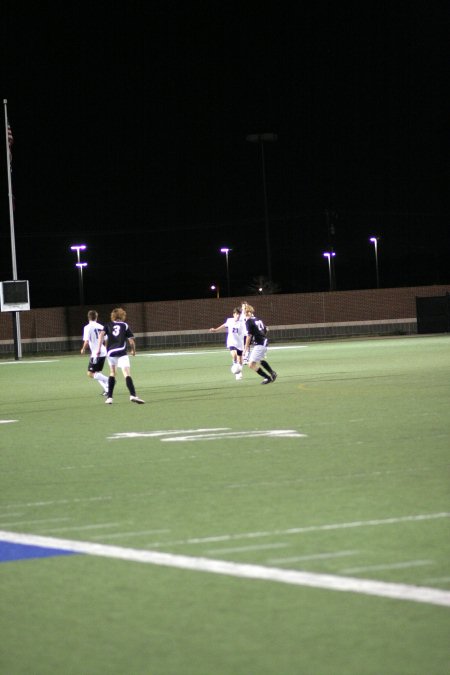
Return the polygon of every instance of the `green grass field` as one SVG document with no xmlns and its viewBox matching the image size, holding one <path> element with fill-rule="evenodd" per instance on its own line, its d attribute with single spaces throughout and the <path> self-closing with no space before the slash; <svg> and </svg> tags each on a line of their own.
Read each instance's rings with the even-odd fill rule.
<svg viewBox="0 0 450 675">
<path fill-rule="evenodd" d="M 78 355 L 0 361 L 0 539 L 75 548 L 80 554 L 16 560 L 0 564 L 0 675 L 448 675 L 450 671 L 449 457 L 450 453 L 450 339 L 449 335 L 272 345 L 267 358 L 279 374 L 276 384 L 261 386 L 259 377 L 247 369 L 240 383 L 231 375 L 229 354 L 220 347 L 192 351 L 140 353 L 132 360 L 132 376 L 145 406 L 132 405 L 120 373 L 112 407 L 104 404 L 99 385 L 86 377 L 87 357 Z"/>
</svg>

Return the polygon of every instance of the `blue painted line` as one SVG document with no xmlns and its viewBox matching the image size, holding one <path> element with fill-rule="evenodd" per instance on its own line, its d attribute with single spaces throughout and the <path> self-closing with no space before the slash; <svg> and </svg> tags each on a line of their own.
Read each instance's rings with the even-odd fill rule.
<svg viewBox="0 0 450 675">
<path fill-rule="evenodd" d="M 72 551 L 60 549 L 48 548 L 39 546 L 18 544 L 0 541 L 0 563 L 29 559 L 43 558 L 57 556 L 77 555 L 77 553 Z"/>
</svg>

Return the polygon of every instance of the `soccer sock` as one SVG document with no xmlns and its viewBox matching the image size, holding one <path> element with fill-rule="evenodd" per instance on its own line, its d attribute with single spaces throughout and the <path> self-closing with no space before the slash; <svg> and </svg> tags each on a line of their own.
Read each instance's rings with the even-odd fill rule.
<svg viewBox="0 0 450 675">
<path fill-rule="evenodd" d="M 263 378 L 267 378 L 269 377 L 267 373 L 261 368 L 259 368 L 256 372 Z"/>
<path fill-rule="evenodd" d="M 115 377 L 111 376 L 109 376 L 108 381 L 108 397 L 111 398 L 112 398 L 113 392 L 115 385 L 116 381 Z"/>
<path fill-rule="evenodd" d="M 270 374 L 273 374 L 273 370 L 272 369 L 268 363 L 267 361 L 263 360 L 262 359 L 261 364 Z"/>
<path fill-rule="evenodd" d="M 136 396 L 136 393 L 133 381 L 130 375 L 125 378 L 126 385 L 129 391 L 131 396 Z"/>
<path fill-rule="evenodd" d="M 94 379 L 97 380 L 102 387 L 103 389 L 107 390 L 108 382 L 108 378 L 100 372 L 96 372 L 95 374 L 94 372 Z"/>
</svg>

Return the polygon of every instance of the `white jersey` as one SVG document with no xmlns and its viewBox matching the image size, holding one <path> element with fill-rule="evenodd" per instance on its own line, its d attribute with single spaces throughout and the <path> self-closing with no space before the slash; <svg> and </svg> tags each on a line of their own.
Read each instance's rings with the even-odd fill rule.
<svg viewBox="0 0 450 675">
<path fill-rule="evenodd" d="M 103 325 L 95 321 L 91 321 L 84 327 L 83 334 L 83 341 L 88 341 L 92 356 L 97 356 L 98 342 L 98 338 L 99 334 L 103 329 Z M 103 357 L 106 356 L 106 346 L 102 344 L 99 356 Z"/>
<path fill-rule="evenodd" d="M 227 348 L 235 348 L 239 350 L 243 350 L 245 341 L 246 333 L 246 329 L 245 322 L 239 318 L 236 322 L 233 316 L 232 318 L 228 318 L 225 322 L 228 331 L 227 340 Z"/>
</svg>

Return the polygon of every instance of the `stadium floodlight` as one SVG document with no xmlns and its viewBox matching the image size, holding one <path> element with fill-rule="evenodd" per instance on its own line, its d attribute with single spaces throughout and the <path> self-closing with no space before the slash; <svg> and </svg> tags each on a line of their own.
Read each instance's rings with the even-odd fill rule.
<svg viewBox="0 0 450 675">
<path fill-rule="evenodd" d="M 379 237 L 369 237 L 369 241 L 374 244 L 375 259 L 376 273 L 376 283 L 378 289 L 379 287 L 379 277 L 378 256 L 378 243 Z"/>
<path fill-rule="evenodd" d="M 334 251 L 329 251 L 331 252 L 324 252 L 323 255 L 328 260 L 329 282 L 329 289 L 330 291 L 334 290 L 333 278 L 332 269 L 332 260 L 335 256 L 336 255 Z"/>
<path fill-rule="evenodd" d="M 83 251 L 87 249 L 87 246 L 84 244 L 77 244 L 70 247 L 71 251 L 76 251 L 77 257 L 77 261 L 75 265 L 78 269 L 79 275 L 79 291 L 80 305 L 83 306 L 84 304 L 84 299 L 83 276 L 83 267 L 87 266 L 87 263 L 82 263 L 80 259 L 80 251 Z"/>
<path fill-rule="evenodd" d="M 229 253 L 232 249 L 226 247 L 222 247 L 220 250 L 221 253 L 225 253 L 226 257 L 226 262 L 227 282 L 227 286 L 228 296 L 229 298 L 231 294 L 230 291 L 230 285 L 229 264 Z"/>
<path fill-rule="evenodd" d="M 220 297 L 220 290 L 218 285 L 214 285 L 214 284 L 210 286 L 210 288 L 211 290 L 216 292 L 216 296 L 218 300 Z"/>
</svg>

